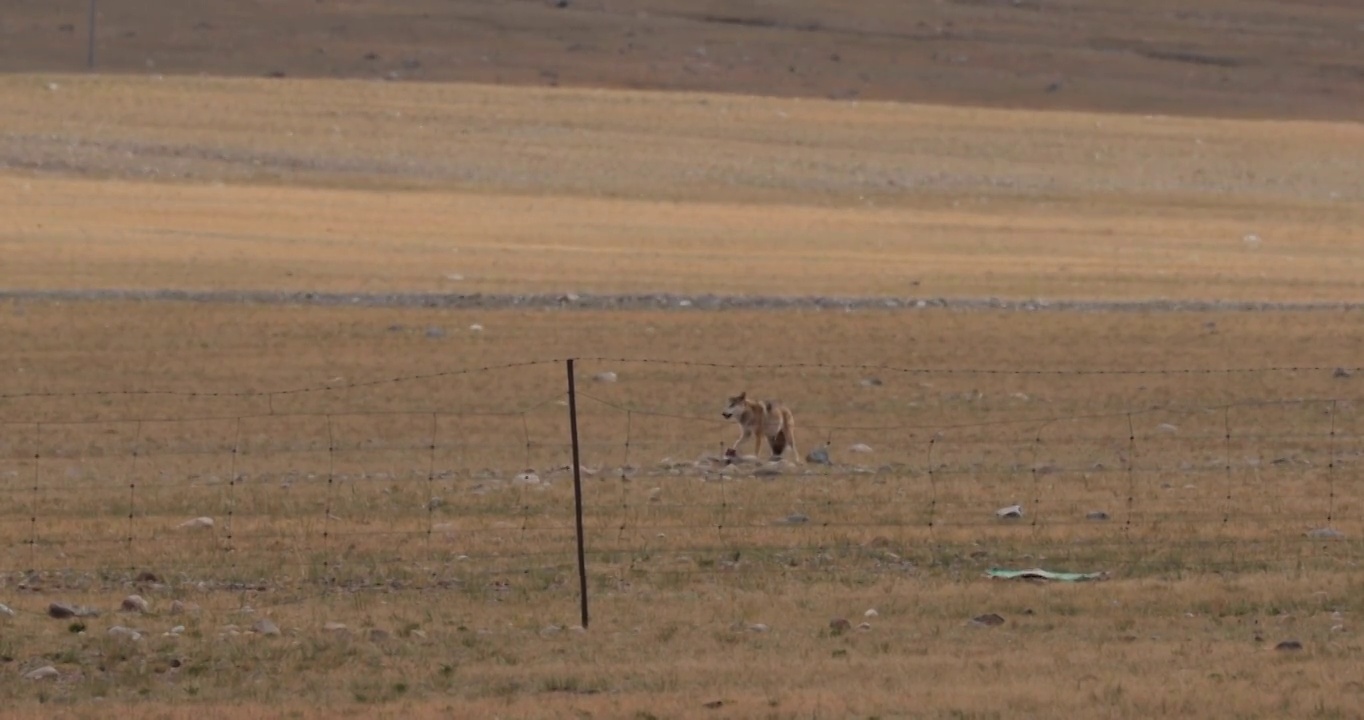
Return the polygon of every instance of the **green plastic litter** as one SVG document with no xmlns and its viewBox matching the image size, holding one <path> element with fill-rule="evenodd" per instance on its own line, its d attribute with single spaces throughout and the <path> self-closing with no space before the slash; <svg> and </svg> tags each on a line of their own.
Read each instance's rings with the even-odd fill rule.
<svg viewBox="0 0 1364 720">
<path fill-rule="evenodd" d="M 997 579 L 1018 579 L 1075 582 L 1106 579 L 1109 574 L 1105 572 L 1080 573 L 1066 572 L 1054 572 L 1041 569 L 1011 570 L 1000 568 L 991 568 L 986 571 L 986 576 Z"/>
</svg>

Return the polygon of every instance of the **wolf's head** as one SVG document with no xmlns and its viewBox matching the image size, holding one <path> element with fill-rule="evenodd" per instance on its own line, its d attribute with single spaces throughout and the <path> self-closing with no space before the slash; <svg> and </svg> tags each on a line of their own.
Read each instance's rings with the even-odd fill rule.
<svg viewBox="0 0 1364 720">
<path fill-rule="evenodd" d="M 732 419 L 743 413 L 746 399 L 746 391 L 736 396 L 729 397 L 725 408 L 721 414 L 725 419 Z"/>
</svg>

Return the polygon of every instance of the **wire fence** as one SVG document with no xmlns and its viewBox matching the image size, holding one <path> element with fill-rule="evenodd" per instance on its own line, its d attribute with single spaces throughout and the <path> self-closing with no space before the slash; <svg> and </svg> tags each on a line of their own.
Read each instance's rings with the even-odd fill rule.
<svg viewBox="0 0 1364 720">
<path fill-rule="evenodd" d="M 274 592 L 277 603 L 312 593 L 454 591 L 495 598 L 581 595 L 578 581 L 603 592 L 670 592 L 705 583 L 766 586 L 775 577 L 854 583 L 931 571 L 972 572 L 992 565 L 1105 571 L 1118 576 L 1337 567 L 1359 554 L 1364 429 L 1351 368 L 1175 369 L 1045 371 L 796 364 L 746 365 L 594 357 L 577 360 L 577 389 L 565 387 L 563 361 L 549 360 L 285 390 L 217 392 L 140 391 L 0 393 L 0 562 L 6 586 L 129 584 L 141 577 L 208 590 Z M 729 394 L 778 388 L 796 417 L 797 462 L 725 455 L 740 431 L 719 413 Z M 572 421 L 579 427 L 581 536 L 575 509 Z M 579 537 L 587 575 L 577 579 Z"/>
</svg>

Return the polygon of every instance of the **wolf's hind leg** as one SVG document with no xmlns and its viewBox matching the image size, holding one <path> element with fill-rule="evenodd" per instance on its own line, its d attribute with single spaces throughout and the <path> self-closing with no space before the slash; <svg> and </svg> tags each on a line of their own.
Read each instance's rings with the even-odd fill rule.
<svg viewBox="0 0 1364 720">
<path fill-rule="evenodd" d="M 768 438 L 771 446 L 772 452 L 774 458 L 782 456 L 787 446 L 787 433 L 783 430 Z"/>
</svg>

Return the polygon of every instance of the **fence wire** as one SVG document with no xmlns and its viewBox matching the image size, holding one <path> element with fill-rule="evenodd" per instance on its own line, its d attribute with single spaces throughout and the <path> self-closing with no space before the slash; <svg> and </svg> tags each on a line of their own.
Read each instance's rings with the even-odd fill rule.
<svg viewBox="0 0 1364 720">
<path fill-rule="evenodd" d="M 1359 478 L 1364 449 L 1361 397 L 1340 391 L 1355 368 L 1012 370 L 801 364 L 738 365 L 646 359 L 581 359 L 578 404 L 586 561 L 596 586 L 679 588 L 695 582 L 745 583 L 767 575 L 862 583 L 881 576 L 1052 563 L 1125 575 L 1331 567 L 1357 555 L 1364 519 Z M 144 578 L 224 593 L 265 592 L 279 602 L 334 593 L 460 591 L 475 595 L 575 595 L 574 472 L 561 360 L 544 360 L 359 382 L 267 391 L 28 391 L 0 393 L 0 569 L 0 589 L 63 585 L 126 587 Z M 790 385 L 802 463 L 725 455 L 739 428 L 719 415 L 722 391 L 757 380 Z M 535 382 L 517 402 L 484 402 L 485 392 L 441 392 L 440 384 L 460 380 L 486 391 L 512 372 L 533 373 Z M 1228 380 L 1220 396 L 1210 384 L 1182 394 L 1123 382 L 1192 377 Z M 1031 380 L 1030 391 L 933 383 L 975 376 Z M 155 408 L 109 402 L 118 398 L 194 400 Z M 658 394 L 669 378 L 688 378 L 690 390 Z M 635 386 L 626 367 L 656 374 Z M 887 381 L 880 376 L 931 379 L 928 385 Z"/>
</svg>

